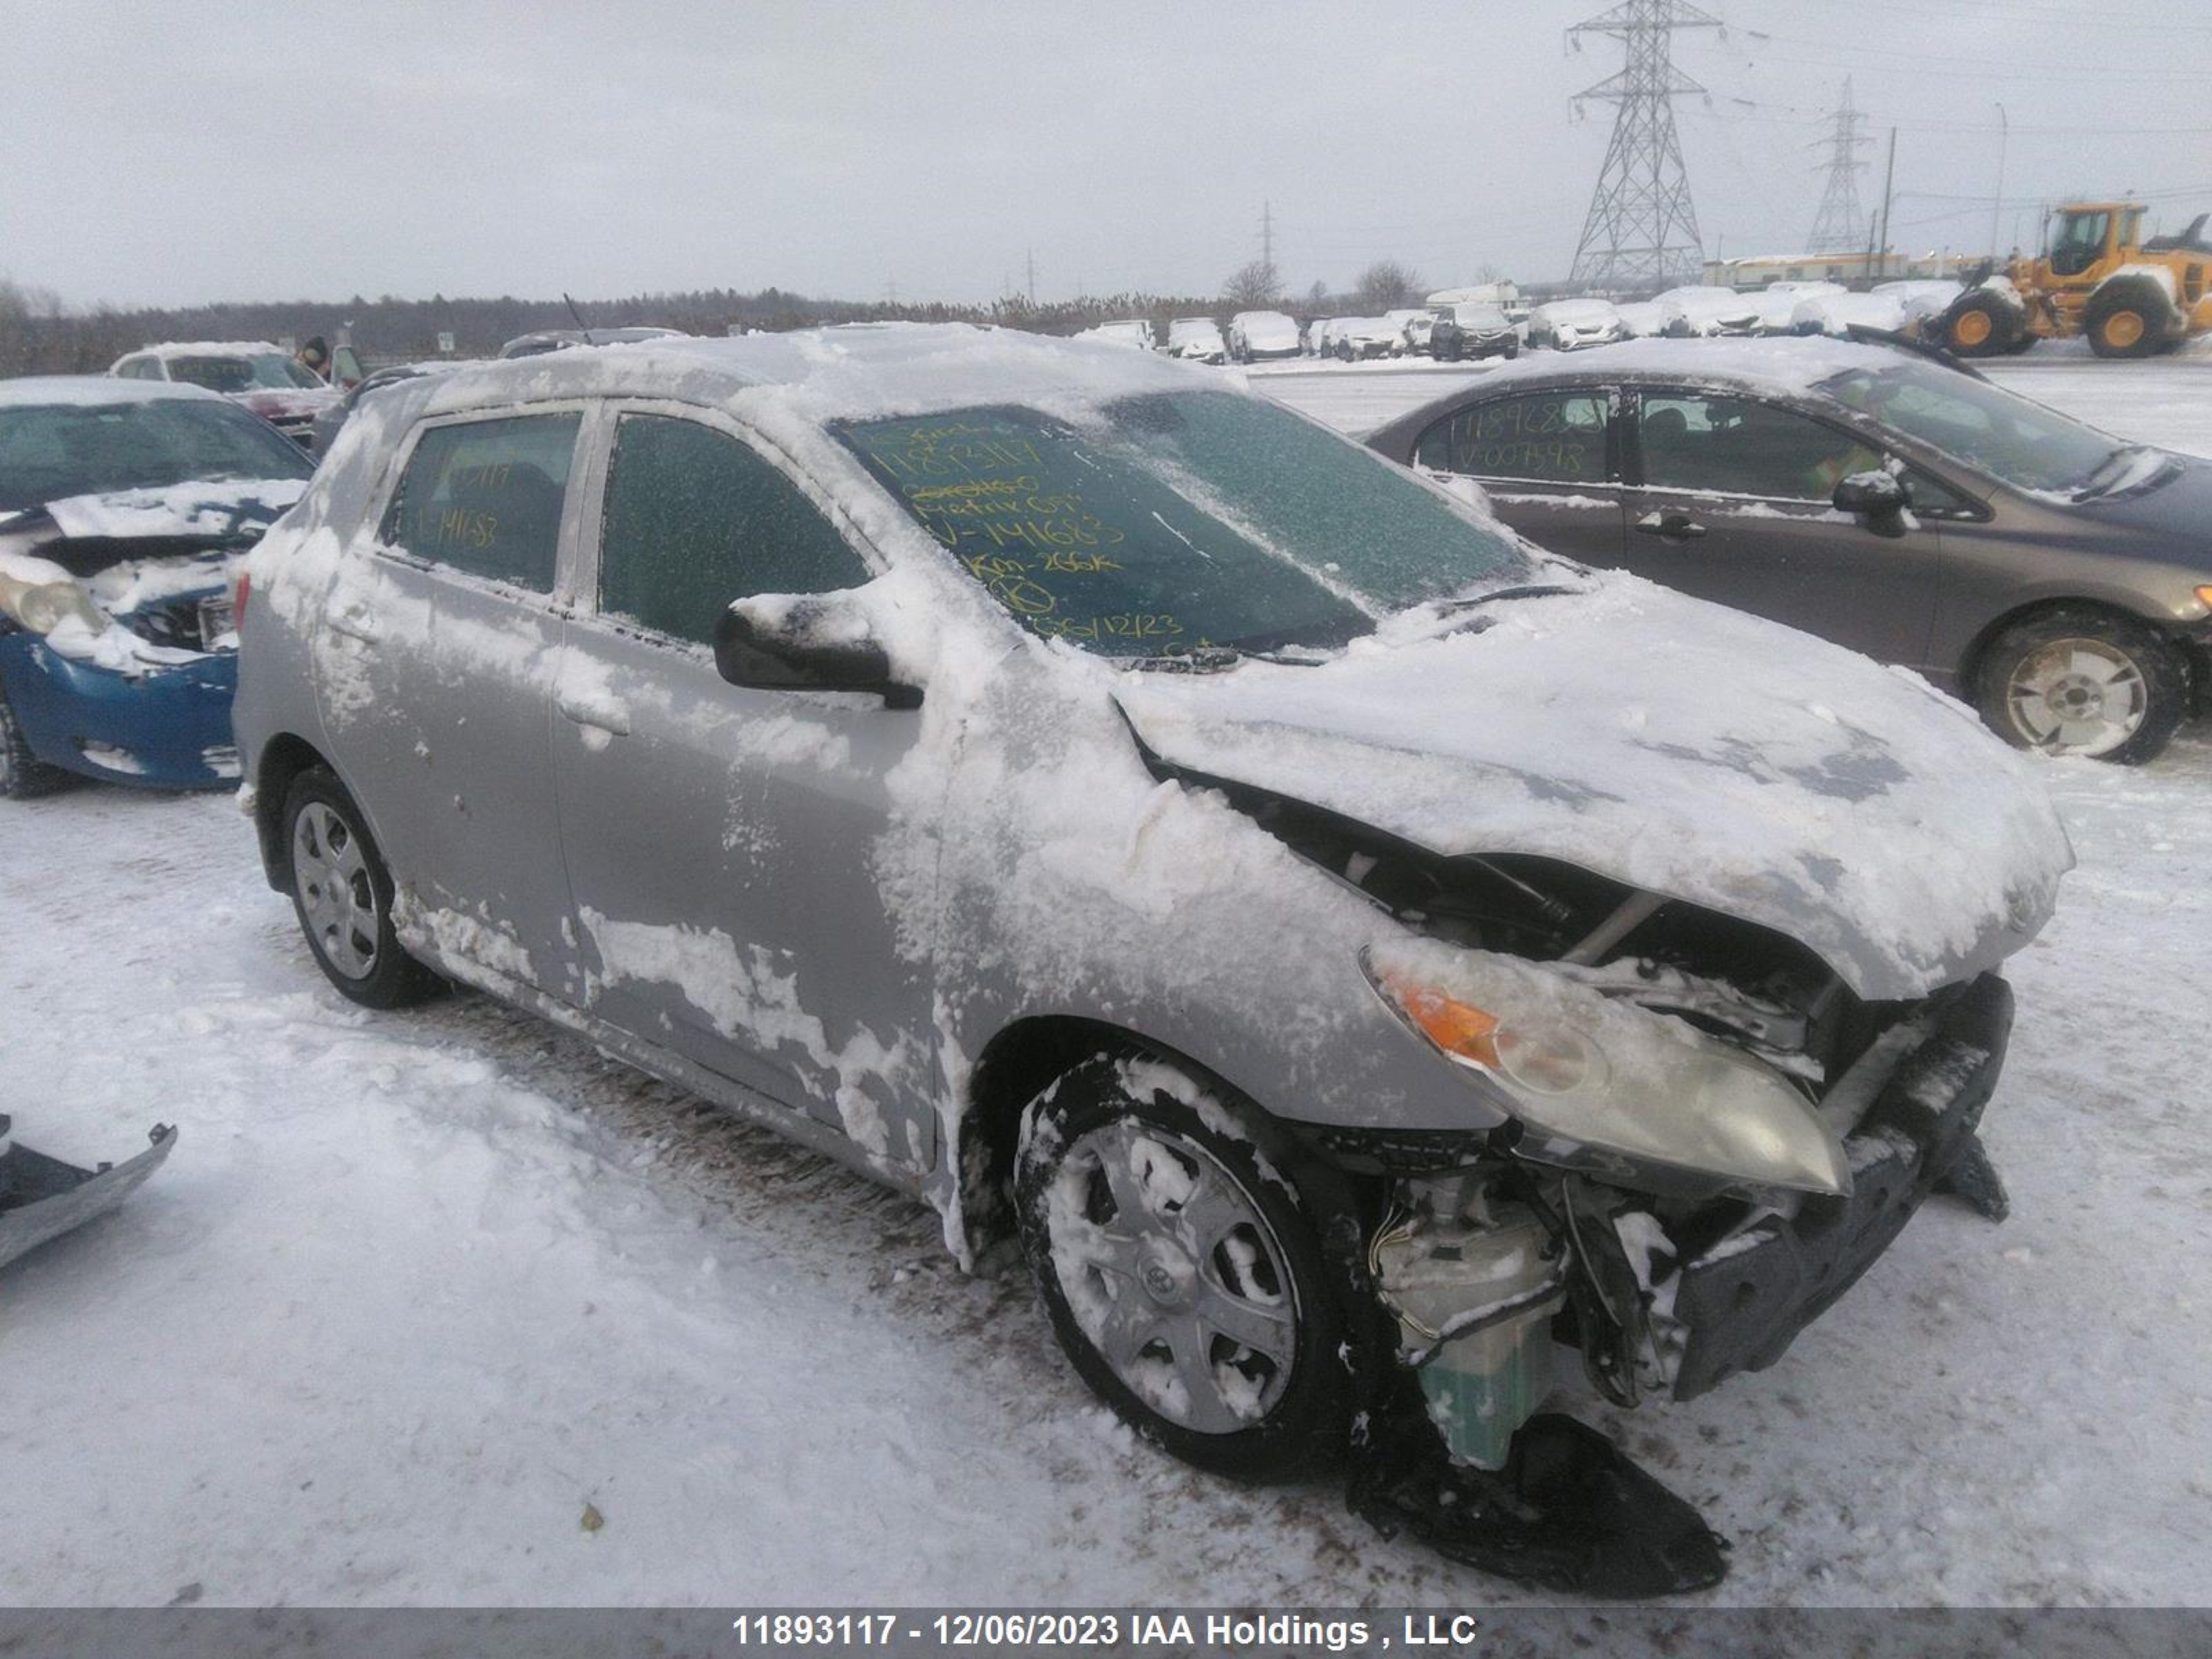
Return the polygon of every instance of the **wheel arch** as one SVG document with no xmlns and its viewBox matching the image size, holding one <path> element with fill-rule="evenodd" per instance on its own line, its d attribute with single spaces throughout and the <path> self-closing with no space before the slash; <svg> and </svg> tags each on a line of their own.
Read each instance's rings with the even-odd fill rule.
<svg viewBox="0 0 2212 1659">
<path fill-rule="evenodd" d="M 956 1143 L 948 1149 L 958 1188 L 960 1223 L 970 1260 L 1014 1231 L 1012 1178 L 1023 1109 L 1056 1078 L 1096 1054 L 1115 1051 L 1152 1058 L 1187 1069 L 1200 1081 L 1249 1099 L 1249 1095 L 1204 1061 L 1144 1033 L 1093 1018 L 1063 1012 L 1023 1015 L 997 1032 L 985 1045 L 963 1089 Z"/>
<path fill-rule="evenodd" d="M 2003 634 L 2019 624 L 2051 613 L 2074 612 L 2107 617 L 2148 630 L 2172 643 L 2173 638 L 2168 626 L 2114 598 L 2076 588 L 2027 597 L 1990 619 L 1976 632 L 1960 657 L 1958 684 L 1969 696 L 1978 692 L 1990 649 Z"/>
<path fill-rule="evenodd" d="M 277 733 L 264 743 L 250 773 L 254 788 L 252 811 L 265 877 L 272 890 L 284 890 L 286 862 L 282 820 L 284 799 L 295 778 L 314 767 L 329 767 L 329 761 L 307 740 L 289 732 Z"/>
</svg>

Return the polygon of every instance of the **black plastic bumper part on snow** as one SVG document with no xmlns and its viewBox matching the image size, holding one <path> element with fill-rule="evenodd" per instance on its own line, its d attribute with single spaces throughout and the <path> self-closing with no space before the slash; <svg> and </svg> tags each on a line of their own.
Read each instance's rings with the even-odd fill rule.
<svg viewBox="0 0 2212 1659">
<path fill-rule="evenodd" d="M 2003 979 L 1985 974 L 1941 1009 L 1926 1039 L 1904 1056 L 1846 1145 L 1855 1172 L 1849 1196 L 1807 1200 L 1793 1219 L 1769 1221 L 1742 1237 L 1764 1239 L 1711 1260 L 1692 1261 L 1683 1273 L 1672 1313 L 1689 1333 L 1674 1387 L 1678 1401 L 1699 1395 L 1740 1370 L 1765 1369 L 1781 1357 L 1798 1334 L 1841 1297 L 1885 1250 L 1932 1190 L 1963 1158 L 1972 1164 L 1976 1127 L 2001 1069 L 2013 1016 L 2013 997 Z"/>
</svg>

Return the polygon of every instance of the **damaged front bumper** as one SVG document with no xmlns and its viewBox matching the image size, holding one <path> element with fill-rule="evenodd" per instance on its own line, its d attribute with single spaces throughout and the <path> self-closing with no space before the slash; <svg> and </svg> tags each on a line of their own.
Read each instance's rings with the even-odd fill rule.
<svg viewBox="0 0 2212 1659">
<path fill-rule="evenodd" d="M 1886 1249 L 1969 1146 L 2000 1072 L 2012 1022 L 2014 997 L 2002 978 L 1985 974 L 1929 1013 L 1926 1036 L 1900 1058 L 1844 1144 L 1853 1170 L 1852 1189 L 1846 1196 L 1807 1198 L 1790 1218 L 1769 1217 L 1692 1257 L 1680 1270 L 1670 1316 L 1683 1340 L 1671 1390 L 1675 1400 L 1693 1399 L 1741 1370 L 1763 1370 L 1779 1358 L 1801 1331 L 1837 1301 Z"/>
<path fill-rule="evenodd" d="M 237 654 L 228 649 L 128 674 L 63 654 L 35 635 L 16 631 L 0 637 L 0 679 L 33 756 L 41 762 L 101 781 L 155 788 L 217 788 L 234 786 L 240 775 L 230 715 L 237 683 Z"/>
<path fill-rule="evenodd" d="M 149 1133 L 149 1149 L 119 1164 L 101 1164 L 96 1170 L 86 1170 L 12 1142 L 9 1116 L 0 1114 L 0 1266 L 117 1207 L 166 1160 L 175 1142 L 175 1129 L 158 1125 Z"/>
</svg>

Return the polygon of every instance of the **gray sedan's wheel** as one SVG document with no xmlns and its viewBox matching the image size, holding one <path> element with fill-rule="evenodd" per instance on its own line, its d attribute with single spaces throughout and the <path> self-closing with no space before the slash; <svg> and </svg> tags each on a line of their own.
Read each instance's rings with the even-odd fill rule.
<svg viewBox="0 0 2212 1659">
<path fill-rule="evenodd" d="M 1308 1202 L 1255 1144 L 1223 1129 L 1249 1109 L 1227 1103 L 1206 1118 L 1185 1102 L 1209 1085 L 1153 1062 L 1103 1054 L 1065 1075 L 1029 1109 L 1015 1176 L 1024 1249 L 1060 1342 L 1084 1380 L 1140 1433 L 1194 1465 L 1249 1479 L 1279 1478 L 1306 1469 L 1344 1444 L 1351 1389 L 1340 1294 L 1326 1271 Z"/>
<path fill-rule="evenodd" d="M 2164 748 L 2185 713 L 2187 692 L 2183 672 L 2170 647 L 2150 630 L 2124 617 L 2093 611 L 2060 611 L 2027 619 L 2000 635 L 1986 655 L 1981 685 L 1981 708 L 1986 720 L 2010 743 L 2039 751 L 2132 763 L 2149 759 Z"/>
<path fill-rule="evenodd" d="M 420 1001 L 438 991 L 442 981 L 401 948 L 392 924 L 393 884 L 355 802 L 332 774 L 318 767 L 301 773 L 291 784 L 283 811 L 287 878 L 301 930 L 319 965 L 337 989 L 351 1000 L 372 1007 L 392 1008 Z"/>
</svg>

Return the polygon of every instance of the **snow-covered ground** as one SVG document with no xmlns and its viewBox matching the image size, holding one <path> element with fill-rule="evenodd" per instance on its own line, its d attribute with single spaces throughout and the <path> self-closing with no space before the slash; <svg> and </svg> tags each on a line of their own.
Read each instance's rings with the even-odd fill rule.
<svg viewBox="0 0 2212 1659">
<path fill-rule="evenodd" d="M 324 988 L 230 801 L 87 789 L 0 809 L 0 1101 L 27 1143 L 79 1161 L 128 1155 L 155 1120 L 183 1126 L 176 1156 L 125 1211 L 0 1276 L 0 1427 L 9 1523 L 0 1602 L 1004 1602 L 1477 1603 L 1516 1593 L 1368 1530 L 1330 1485 L 1254 1492 L 1187 1472 L 1121 1431 L 1064 1365 L 1019 1269 L 969 1279 L 943 1259 L 936 1218 L 479 996 L 372 1017 Z M 1620 1415 L 1572 1397 L 1735 1540 L 1722 1601 L 2200 1602 L 2212 1540 L 2212 1185 L 2201 1034 L 2212 955 L 2212 743 L 2200 728 L 2148 769 L 2051 763 L 2046 773 L 2081 855 L 2052 928 L 2014 963 L 2020 1024 L 1986 1136 L 2013 1189 L 2014 1219 L 2000 1228 L 1939 1202 L 1779 1365 L 1692 1404 Z M 2007 380 L 2125 435 L 2212 453 L 2212 364 L 2053 362 L 2002 364 Z M 1288 368 L 1255 381 L 1355 430 L 1437 392 L 1459 368 Z"/>
</svg>

